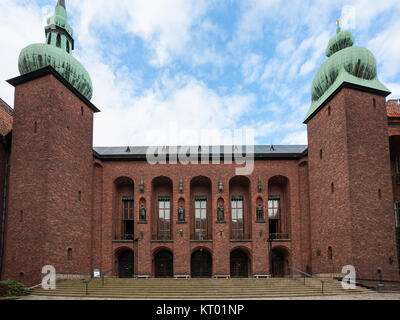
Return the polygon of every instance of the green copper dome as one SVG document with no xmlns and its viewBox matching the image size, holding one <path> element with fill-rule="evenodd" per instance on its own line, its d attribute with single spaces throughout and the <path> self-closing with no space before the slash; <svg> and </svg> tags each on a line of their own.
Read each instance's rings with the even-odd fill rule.
<svg viewBox="0 0 400 320">
<path fill-rule="evenodd" d="M 71 27 L 68 23 L 65 5 L 65 0 L 59 0 L 55 10 L 55 14 L 47 20 L 48 25 L 45 29 L 46 39 L 46 44 L 33 44 L 23 49 L 20 54 L 18 64 L 19 70 L 21 75 L 32 72 L 47 66 L 51 66 L 59 73 L 86 98 L 90 101 L 93 92 L 91 79 L 88 73 L 80 63 L 72 55 L 72 50 L 74 50 L 74 46 L 73 31 Z"/>
<path fill-rule="evenodd" d="M 365 48 L 359 47 L 353 47 L 354 39 L 350 31 L 341 31 L 338 24 L 337 33 L 330 41 L 326 53 L 328 59 L 321 67 L 315 76 L 312 85 L 312 103 L 309 111 L 305 120 L 306 123 L 323 104 L 344 82 L 353 84 L 389 93 L 391 92 L 377 79 L 377 65 L 375 57 L 370 51 Z"/>
</svg>

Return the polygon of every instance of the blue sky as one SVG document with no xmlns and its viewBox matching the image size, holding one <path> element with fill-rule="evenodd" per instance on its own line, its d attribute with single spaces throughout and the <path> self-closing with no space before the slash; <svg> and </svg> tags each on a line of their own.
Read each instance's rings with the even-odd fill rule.
<svg viewBox="0 0 400 320">
<path fill-rule="evenodd" d="M 400 0 L 311 1 L 285 0 L 95 0 L 66 0 L 69 21 L 74 30 L 76 46 L 74 55 L 85 67 L 91 76 L 94 88 L 93 103 L 103 112 L 95 116 L 94 146 L 201 144 L 200 137 L 205 134 L 216 135 L 235 129 L 254 129 L 257 144 L 307 144 L 306 129 L 302 122 L 310 104 L 311 83 L 316 71 L 326 59 L 325 52 L 329 39 L 335 34 L 335 20 L 341 18 L 343 28 L 351 30 L 356 40 L 355 45 L 368 47 L 377 57 L 379 78 L 394 92 L 389 98 L 400 98 Z M 13 107 L 13 88 L 3 81 L 18 75 L 17 58 L 22 48 L 32 43 L 43 42 L 46 18 L 53 13 L 56 0 L 0 0 L 0 10 L 4 18 L 0 24 L 1 47 L 0 78 L 0 96 Z"/>
</svg>

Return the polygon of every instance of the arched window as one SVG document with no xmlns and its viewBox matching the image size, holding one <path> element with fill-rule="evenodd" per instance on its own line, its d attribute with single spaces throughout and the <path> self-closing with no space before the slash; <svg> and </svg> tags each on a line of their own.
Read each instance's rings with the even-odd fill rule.
<svg viewBox="0 0 400 320">
<path fill-rule="evenodd" d="M 333 181 L 331 184 L 331 193 L 333 194 L 335 190 Z"/>
<path fill-rule="evenodd" d="M 72 248 L 68 248 L 67 255 L 67 257 L 68 261 L 72 261 Z"/>
<path fill-rule="evenodd" d="M 67 52 L 70 53 L 70 48 L 69 41 L 67 41 Z"/>
<path fill-rule="evenodd" d="M 333 258 L 333 250 L 331 246 L 329 246 L 328 249 L 328 256 L 329 260 L 332 260 Z"/>
<path fill-rule="evenodd" d="M 56 42 L 56 46 L 60 48 L 61 48 L 61 37 L 59 33 L 57 36 Z"/>
<path fill-rule="evenodd" d="M 48 40 L 47 44 L 49 44 L 50 46 L 51 42 L 51 34 L 50 32 L 48 36 Z"/>
</svg>

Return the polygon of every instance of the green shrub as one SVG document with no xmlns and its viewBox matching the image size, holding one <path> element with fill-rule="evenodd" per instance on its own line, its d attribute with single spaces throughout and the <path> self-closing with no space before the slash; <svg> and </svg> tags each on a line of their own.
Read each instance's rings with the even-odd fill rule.
<svg viewBox="0 0 400 320">
<path fill-rule="evenodd" d="M 7 280 L 5 281 L 0 281 L 0 296 L 6 297 L 15 296 L 24 296 L 29 294 L 29 290 L 22 284 L 16 281 L 11 280 Z"/>
</svg>

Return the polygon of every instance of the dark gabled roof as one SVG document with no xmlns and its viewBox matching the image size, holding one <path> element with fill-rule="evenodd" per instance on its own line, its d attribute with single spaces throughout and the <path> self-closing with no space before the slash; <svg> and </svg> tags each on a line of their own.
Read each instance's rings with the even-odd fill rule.
<svg viewBox="0 0 400 320">
<path fill-rule="evenodd" d="M 258 160 L 269 159 L 298 159 L 306 155 L 308 151 L 308 147 L 305 145 L 279 145 L 275 146 L 267 145 L 256 145 L 254 148 L 254 158 Z M 148 146 L 130 147 L 94 147 L 94 153 L 95 157 L 102 160 L 119 161 L 127 160 L 128 161 L 142 161 L 146 159 L 146 155 L 149 148 Z M 245 146 L 244 145 L 241 151 L 240 147 L 230 146 L 209 146 L 208 149 L 205 145 L 200 148 L 199 146 L 189 146 L 167 147 L 156 147 L 159 153 L 185 154 L 190 150 L 197 152 L 199 156 L 203 155 L 210 154 L 210 157 L 216 155 L 221 155 L 222 160 L 225 153 L 229 155 L 240 152 L 245 155 L 246 151 L 251 152 L 251 149 Z"/>
</svg>

